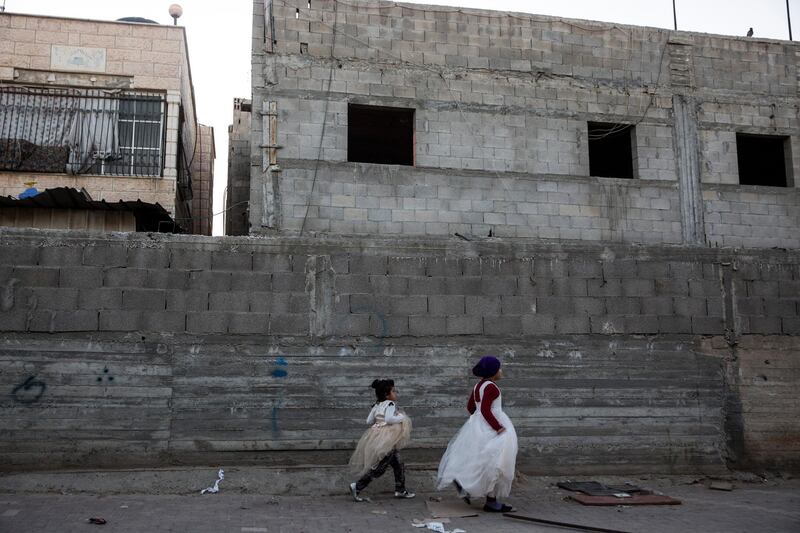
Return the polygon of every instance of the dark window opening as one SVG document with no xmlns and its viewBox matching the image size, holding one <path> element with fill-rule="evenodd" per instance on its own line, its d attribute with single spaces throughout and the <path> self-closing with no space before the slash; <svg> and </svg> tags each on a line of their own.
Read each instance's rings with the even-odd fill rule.
<svg viewBox="0 0 800 533">
<path fill-rule="evenodd" d="M 634 179 L 634 130 L 634 126 L 625 124 L 588 122 L 590 176 L 623 178 Z"/>
<path fill-rule="evenodd" d="M 358 105 L 350 104 L 348 108 L 348 161 L 381 164 L 414 165 L 414 109 Z"/>
<path fill-rule="evenodd" d="M 787 171 L 788 137 L 782 136 L 754 135 L 748 134 L 736 134 L 739 177 L 739 183 L 745 185 L 755 185 L 781 187 L 790 186 Z"/>
</svg>

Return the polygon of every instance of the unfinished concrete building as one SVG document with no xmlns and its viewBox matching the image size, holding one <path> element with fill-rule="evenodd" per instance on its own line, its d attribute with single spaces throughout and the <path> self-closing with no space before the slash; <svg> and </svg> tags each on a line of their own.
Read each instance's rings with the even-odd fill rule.
<svg viewBox="0 0 800 533">
<path fill-rule="evenodd" d="M 800 154 L 798 114 L 797 46 L 790 42 L 717 36 L 520 14 L 366 1 L 348 2 L 289 0 L 282 2 L 257 2 L 253 41 L 253 144 L 263 148 L 253 156 L 250 218 L 251 232 L 355 234 L 391 236 L 466 235 L 637 243 L 796 248 L 800 245 L 798 227 Z"/>
<path fill-rule="evenodd" d="M 228 177 L 225 206 L 224 227 L 224 235 L 248 235 L 249 229 L 248 210 L 250 190 L 250 168 L 251 152 L 250 147 L 251 125 L 251 99 L 234 99 L 232 124 L 228 128 Z"/>
</svg>

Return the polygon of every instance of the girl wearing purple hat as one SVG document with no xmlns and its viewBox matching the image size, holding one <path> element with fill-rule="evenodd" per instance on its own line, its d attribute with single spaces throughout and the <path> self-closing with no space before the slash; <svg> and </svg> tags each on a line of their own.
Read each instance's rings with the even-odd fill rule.
<svg viewBox="0 0 800 533">
<path fill-rule="evenodd" d="M 451 440 L 439 466 L 437 481 L 438 490 L 453 484 L 463 499 L 469 504 L 471 497 L 486 497 L 484 512 L 508 512 L 513 508 L 499 501 L 509 496 L 514 474 L 518 446 L 516 432 L 508 416 L 503 412 L 500 389 L 495 382 L 502 378 L 501 362 L 494 356 L 485 356 L 473 367 L 473 374 L 481 379 L 473 388 L 466 407 L 471 416 Z"/>
</svg>

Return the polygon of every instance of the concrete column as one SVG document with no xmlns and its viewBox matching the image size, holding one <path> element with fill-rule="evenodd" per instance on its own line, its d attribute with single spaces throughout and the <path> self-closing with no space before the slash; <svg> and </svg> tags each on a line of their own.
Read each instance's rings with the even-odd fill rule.
<svg viewBox="0 0 800 533">
<path fill-rule="evenodd" d="M 676 157 L 676 167 L 679 184 L 683 242 L 687 244 L 703 245 L 706 243 L 704 221 L 702 193 L 700 182 L 700 149 L 694 98 L 676 93 L 673 97 L 674 126 L 673 133 Z"/>
</svg>

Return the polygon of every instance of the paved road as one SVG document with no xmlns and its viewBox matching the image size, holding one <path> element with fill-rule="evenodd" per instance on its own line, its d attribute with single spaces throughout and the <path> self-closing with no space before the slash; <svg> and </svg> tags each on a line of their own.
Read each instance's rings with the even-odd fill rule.
<svg viewBox="0 0 800 533">
<path fill-rule="evenodd" d="M 275 497 L 238 493 L 223 487 L 219 494 L 175 495 L 0 494 L 0 533 L 53 532 L 184 532 L 287 533 L 352 532 L 409 533 L 424 531 L 411 526 L 412 520 L 430 518 L 425 502 L 431 497 L 452 498 L 447 494 L 421 494 L 412 500 L 395 500 L 389 492 L 372 491 L 370 503 L 353 503 L 346 495 L 316 497 L 284 496 Z M 567 493 L 552 486 L 554 479 L 530 478 L 518 487 L 510 501 L 523 513 L 543 518 L 632 532 L 660 533 L 665 532 L 800 532 L 800 480 L 759 483 L 737 483 L 733 492 L 714 491 L 700 484 L 688 485 L 685 479 L 649 479 L 632 481 L 682 499 L 681 506 L 594 508 L 563 500 Z M 445 527 L 449 530 L 460 528 L 470 533 L 524 533 L 568 531 L 520 522 L 500 516 L 481 513 L 476 518 L 453 518 Z M 107 525 L 90 525 L 86 519 L 95 516 L 106 518 Z"/>
</svg>

